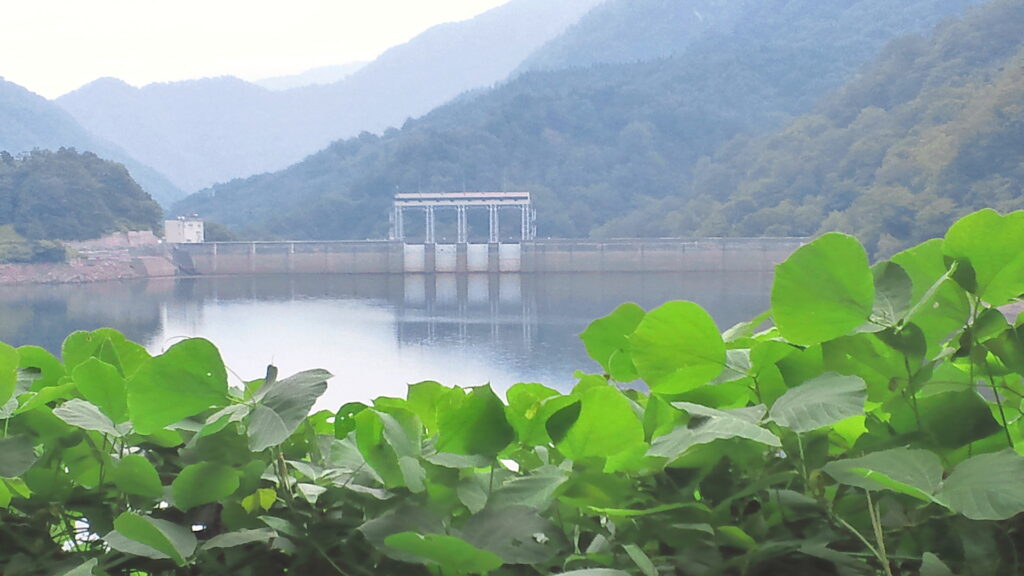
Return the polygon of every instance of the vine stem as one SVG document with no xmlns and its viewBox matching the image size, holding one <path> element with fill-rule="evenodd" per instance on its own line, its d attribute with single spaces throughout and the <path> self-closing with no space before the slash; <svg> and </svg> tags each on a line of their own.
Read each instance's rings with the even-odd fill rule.
<svg viewBox="0 0 1024 576">
<path fill-rule="evenodd" d="M 885 547 L 884 538 L 880 517 L 880 508 L 874 506 L 872 500 L 870 491 L 866 491 L 869 513 L 877 545 L 878 557 L 883 566 L 886 576 L 893 576 Z"/>
</svg>

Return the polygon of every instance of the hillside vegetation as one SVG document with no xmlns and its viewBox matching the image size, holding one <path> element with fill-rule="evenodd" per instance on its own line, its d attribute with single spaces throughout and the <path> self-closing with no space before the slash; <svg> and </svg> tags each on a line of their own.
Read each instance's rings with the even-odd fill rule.
<svg viewBox="0 0 1024 576">
<path fill-rule="evenodd" d="M 73 149 L 62 148 L 57 151 L 36 150 L 16 157 L 0 151 L 0 226 L 11 224 L 19 235 L 32 240 L 81 240 L 97 238 L 109 233 L 124 230 L 159 230 L 163 210 L 131 177 L 124 166 L 100 158 L 89 152 L 79 153 Z"/>
<path fill-rule="evenodd" d="M 74 118 L 58 106 L 42 97 L 20 86 L 0 78 L 0 149 L 13 155 L 38 149 L 57 149 L 61 147 L 72 147 L 93 152 L 124 164 L 143 188 L 159 202 L 168 205 L 184 196 L 183 192 L 151 167 L 144 165 L 116 146 L 102 140 L 76 122 Z"/>
<path fill-rule="evenodd" d="M 525 189 L 534 192 L 538 206 L 538 226 L 541 236 L 584 237 L 602 232 L 602 225 L 664 199 L 684 197 L 695 162 L 739 134 L 767 132 L 783 125 L 788 118 L 811 110 L 821 96 L 843 84 L 892 37 L 930 30 L 942 17 L 959 13 L 973 1 L 923 0 L 894 10 L 890 1 L 817 2 L 779 1 L 755 4 L 722 29 L 707 32 L 673 57 L 647 62 L 600 64 L 585 68 L 527 72 L 492 90 L 469 95 L 381 136 L 367 134 L 340 142 L 283 171 L 214 186 L 181 202 L 175 210 L 198 213 L 254 235 L 320 239 L 382 237 L 386 234 L 388 205 L 394 192 L 476 189 Z M 629 236 L 650 232 L 647 227 L 618 228 Z"/>
<path fill-rule="evenodd" d="M 908 37 L 894 43 L 856 79 L 826 100 L 815 112 L 795 119 L 780 131 L 766 136 L 736 139 L 696 165 L 689 201 L 672 199 L 606 225 L 604 234 L 629 233 L 716 235 L 809 235 L 820 231 L 839 230 L 856 234 L 872 250 L 884 256 L 901 247 L 939 235 L 957 217 L 986 205 L 1007 211 L 1024 207 L 1024 42 L 1024 1 L 998 0 L 963 19 L 945 25 L 931 37 Z"/>
</svg>

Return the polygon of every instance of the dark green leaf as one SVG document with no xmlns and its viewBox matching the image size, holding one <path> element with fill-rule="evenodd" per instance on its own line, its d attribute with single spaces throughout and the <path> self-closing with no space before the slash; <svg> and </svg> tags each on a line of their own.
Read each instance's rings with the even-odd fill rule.
<svg viewBox="0 0 1024 576">
<path fill-rule="evenodd" d="M 140 515 L 133 512 L 124 512 L 114 520 L 114 526 L 117 534 L 124 539 L 144 546 L 172 560 L 181 567 L 185 564 L 185 559 L 190 557 L 195 551 L 197 544 L 196 538 L 188 528 L 163 520 Z M 127 553 L 141 555 L 137 549 L 127 550 L 114 545 L 119 544 L 124 541 L 119 538 L 113 538 L 109 534 L 103 538 L 113 547 Z"/>
<path fill-rule="evenodd" d="M 127 494 L 142 496 L 151 499 L 156 499 L 161 497 L 163 493 L 163 487 L 156 469 L 150 461 L 140 454 L 129 454 L 122 458 L 113 471 L 113 480 L 118 489 Z"/>
<path fill-rule="evenodd" d="M 389 536 L 385 540 L 386 546 L 420 557 L 426 563 L 439 565 L 446 572 L 482 574 L 500 568 L 503 563 L 500 557 L 491 552 L 480 549 L 457 537 L 438 534 L 420 534 L 412 532 L 404 532 Z"/>
<path fill-rule="evenodd" d="M 22 476 L 37 460 L 32 439 L 27 436 L 12 436 L 5 438 L 0 438 L 0 477 L 12 478 Z"/>
<path fill-rule="evenodd" d="M 494 457 L 514 439 L 514 431 L 505 416 L 504 405 L 488 385 L 471 389 L 460 404 L 438 416 L 438 428 L 437 451 L 442 452 L 450 452 L 460 454 L 476 454 Z"/>
<path fill-rule="evenodd" d="M 218 501 L 227 497 L 234 493 L 239 488 L 239 475 L 237 471 L 224 465 L 210 462 L 202 462 L 185 467 L 174 480 L 171 486 L 175 506 L 179 509 L 185 511 L 200 505 Z"/>
<path fill-rule="evenodd" d="M 972 520 L 1004 520 L 1024 512 L 1024 482 L 1020 482 L 1024 475 L 1024 457 L 1012 451 L 1007 450 L 998 453 L 977 455 L 959 464 L 944 482 L 937 498 L 950 508 Z"/>
<path fill-rule="evenodd" d="M 826 373 L 789 390 L 775 402 L 770 411 L 771 420 L 798 433 L 806 433 L 835 423 L 850 417 L 862 414 L 867 396 L 865 383 L 861 378 L 854 376 L 845 376 L 833 373 Z"/>
</svg>

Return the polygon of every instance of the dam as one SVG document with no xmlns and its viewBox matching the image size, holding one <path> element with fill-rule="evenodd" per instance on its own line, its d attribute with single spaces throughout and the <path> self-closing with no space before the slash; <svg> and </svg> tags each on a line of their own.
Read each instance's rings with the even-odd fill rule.
<svg viewBox="0 0 1024 576">
<path fill-rule="evenodd" d="M 515 243 L 408 244 L 402 241 L 282 241 L 226 242 L 175 245 L 172 252 L 174 263 L 182 274 L 203 276 L 279 274 L 351 274 L 518 273 L 691 272 L 755 272 L 770 271 L 808 240 L 801 238 L 712 238 L 705 239 L 542 240 L 533 240 Z"/>
<path fill-rule="evenodd" d="M 314 274 L 559 273 L 613 273 L 770 271 L 808 239 L 798 238 L 625 239 L 607 240 L 585 240 L 537 239 L 535 211 L 530 192 L 397 193 L 393 200 L 388 241 L 271 241 L 174 244 L 173 261 L 180 272 L 193 275 Z M 407 233 L 408 212 L 422 213 L 422 230 L 415 235 Z M 516 234 L 502 236 L 502 215 L 511 212 L 515 214 Z M 474 227 L 469 217 L 486 212 L 487 224 Z M 486 230 L 486 238 L 472 234 Z M 438 219 L 447 214 L 449 223 Z"/>
</svg>

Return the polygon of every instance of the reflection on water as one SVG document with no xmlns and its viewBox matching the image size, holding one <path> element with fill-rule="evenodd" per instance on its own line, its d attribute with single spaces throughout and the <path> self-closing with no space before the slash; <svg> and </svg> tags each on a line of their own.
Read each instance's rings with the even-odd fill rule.
<svg viewBox="0 0 1024 576">
<path fill-rule="evenodd" d="M 722 329 L 755 315 L 768 306 L 770 275 L 695 273 L 689 274 L 595 274 L 535 275 L 279 276 L 156 280 L 69 286 L 0 287 L 0 340 L 16 345 L 34 343 L 58 353 L 61 340 L 71 331 L 111 325 L 156 353 L 185 337 L 204 336 L 217 344 L 230 370 L 240 379 L 260 378 L 269 362 L 277 365 L 284 374 L 318 366 L 337 375 L 320 407 L 336 407 L 344 402 L 405 393 L 405 384 L 430 379 L 469 387 L 490 382 L 499 390 L 521 381 L 538 381 L 560 389 L 569 389 L 575 369 L 595 370 L 576 335 L 591 321 L 629 300 L 649 309 L 674 298 L 693 300 L 710 311 Z"/>
</svg>

